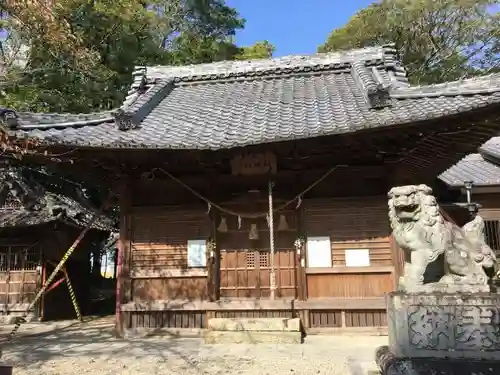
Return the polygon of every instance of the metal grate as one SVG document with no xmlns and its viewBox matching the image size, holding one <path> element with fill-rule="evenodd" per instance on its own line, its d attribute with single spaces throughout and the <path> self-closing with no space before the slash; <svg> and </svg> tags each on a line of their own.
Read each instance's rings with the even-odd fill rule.
<svg viewBox="0 0 500 375">
<path fill-rule="evenodd" d="M 269 253 L 267 252 L 261 252 L 263 251 L 259 252 L 259 265 L 261 268 L 265 268 L 269 266 Z"/>
<path fill-rule="evenodd" d="M 255 268 L 255 253 L 253 252 L 246 252 L 246 267 L 249 268 Z"/>
</svg>

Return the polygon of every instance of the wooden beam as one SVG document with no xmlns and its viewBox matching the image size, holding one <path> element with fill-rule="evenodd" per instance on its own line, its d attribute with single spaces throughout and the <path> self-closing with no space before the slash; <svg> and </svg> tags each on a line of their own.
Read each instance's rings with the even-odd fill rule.
<svg viewBox="0 0 500 375">
<path fill-rule="evenodd" d="M 228 194 L 244 193 L 251 189 L 258 189 L 266 192 L 268 176 L 256 176 L 250 177 L 240 176 L 207 174 L 201 175 L 179 177 L 180 182 L 175 181 L 160 173 L 157 180 L 148 181 L 133 179 L 133 188 L 138 197 L 150 197 L 157 196 L 157 192 L 169 192 L 171 196 L 178 196 L 177 192 L 184 193 L 179 198 L 185 195 L 190 198 L 191 194 L 183 184 L 188 186 L 213 201 L 229 200 Z M 292 198 L 322 177 L 332 168 L 316 169 L 306 171 L 282 171 L 272 177 L 275 182 L 275 192 L 277 197 L 285 199 Z M 366 184 L 368 178 L 379 178 L 383 183 L 389 171 L 386 167 L 379 166 L 375 167 L 368 167 L 350 168 L 340 167 L 329 175 L 326 180 L 320 183 L 314 190 L 323 188 L 334 181 L 348 181 L 356 185 Z"/>
<path fill-rule="evenodd" d="M 179 278 L 202 277 L 207 277 L 209 272 L 205 269 L 165 269 L 161 270 L 143 269 L 132 269 L 130 272 L 130 278 L 135 279 L 142 279 L 165 278 Z"/>
<path fill-rule="evenodd" d="M 318 274 L 355 274 L 378 273 L 391 273 L 395 270 L 393 266 L 380 266 L 358 267 L 335 266 L 333 267 L 307 268 L 305 271 L 307 275 Z"/>
<path fill-rule="evenodd" d="M 381 310 L 386 309 L 385 297 L 380 297 L 347 298 L 327 298 L 309 299 L 306 301 L 297 301 L 294 307 L 297 309 L 302 309 L 315 310 L 313 309 L 326 310 Z"/>
<path fill-rule="evenodd" d="M 123 305 L 122 306 L 122 311 L 145 311 L 194 310 L 208 310 L 212 311 L 227 310 L 267 310 L 271 309 L 276 310 L 289 310 L 293 308 L 294 300 L 265 300 L 250 299 L 246 300 L 225 300 L 212 302 L 201 300 L 159 300 L 148 302 L 133 302 Z"/>
<path fill-rule="evenodd" d="M 51 291 L 61 284 L 65 281 L 65 277 L 64 276 L 49 286 L 45 292 L 45 294 Z"/>
<path fill-rule="evenodd" d="M 302 301 L 292 299 L 288 300 L 260 300 L 256 299 L 242 300 L 228 300 L 212 302 L 199 300 L 158 300 L 150 302 L 132 302 L 121 305 L 121 311 L 203 311 L 226 311 L 249 310 L 323 310 L 383 310 L 386 308 L 385 299 L 383 296 L 381 297 L 347 298 L 321 298 Z"/>
</svg>

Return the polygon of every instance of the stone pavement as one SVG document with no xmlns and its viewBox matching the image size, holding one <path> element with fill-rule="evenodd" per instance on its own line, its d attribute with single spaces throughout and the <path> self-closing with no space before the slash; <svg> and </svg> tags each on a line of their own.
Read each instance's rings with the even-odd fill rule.
<svg viewBox="0 0 500 375">
<path fill-rule="evenodd" d="M 14 375 L 41 375 L 126 374 L 160 374 L 164 375 L 177 374 L 227 374 L 250 375 L 310 374 L 369 375 L 377 373 L 374 358 L 376 348 L 387 343 L 387 336 L 308 336 L 303 344 L 236 344 L 228 345 L 222 344 L 206 345 L 201 338 L 173 338 L 166 336 L 130 340 L 113 338 L 113 318 L 104 319 L 98 319 L 88 323 L 62 322 L 50 325 L 54 329 L 35 323 L 31 335 L 26 332 L 28 325 L 23 329 L 22 335 L 9 344 L 1 343 L 3 351 L 3 361 L 14 366 Z M 0 334 L 9 333 L 3 326 Z"/>
</svg>

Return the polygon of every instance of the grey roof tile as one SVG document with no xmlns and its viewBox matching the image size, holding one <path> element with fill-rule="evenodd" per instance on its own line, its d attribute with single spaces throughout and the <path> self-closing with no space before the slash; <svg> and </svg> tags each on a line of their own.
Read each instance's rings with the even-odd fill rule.
<svg viewBox="0 0 500 375">
<path fill-rule="evenodd" d="M 48 215 L 48 211 L 27 210 L 23 208 L 16 209 L 8 208 L 0 208 L 0 228 L 13 227 L 22 227 L 38 225 L 54 221 L 54 217 L 52 215 Z"/>
<path fill-rule="evenodd" d="M 500 185 L 500 166 L 484 159 L 482 155 L 478 154 L 471 154 L 462 159 L 456 164 L 441 174 L 438 178 L 451 187 L 460 187 L 464 186 L 464 181 L 473 181 L 475 186 L 489 186 Z"/>
<path fill-rule="evenodd" d="M 498 160 L 500 160 L 500 137 L 493 137 L 484 144 L 479 148 L 479 152 L 486 158 L 488 159 L 492 158 Z"/>
<path fill-rule="evenodd" d="M 28 130 L 59 129 L 65 130 L 64 129 L 84 127 L 98 125 L 108 122 L 114 122 L 114 111 L 104 111 L 99 113 L 79 114 L 40 113 L 24 112 L 17 112 L 18 122 L 19 129 Z"/>
<path fill-rule="evenodd" d="M 123 106 L 113 114 L 109 112 L 89 115 L 20 115 L 18 128 L 7 130 L 11 136 L 36 138 L 43 142 L 76 146 L 119 148 L 218 149 L 353 132 L 364 129 L 395 125 L 442 117 L 492 105 L 500 105 L 500 74 L 474 79 L 429 86 L 409 87 L 405 72 L 395 56 L 395 51 L 391 46 L 369 48 L 337 53 L 287 57 L 263 60 L 224 62 L 177 67 L 141 67 L 135 74 L 133 87 Z"/>
<path fill-rule="evenodd" d="M 89 226 L 94 229 L 106 231 L 113 231 L 116 223 L 110 218 L 96 209 L 88 202 L 48 190 L 35 180 L 26 178 L 21 169 L 14 169 L 2 169 L 0 179 L 0 195 L 7 199 L 8 193 L 19 203 L 15 205 L 0 206 L 0 227 L 12 227 L 37 225 L 58 220 L 82 227 Z"/>
<path fill-rule="evenodd" d="M 368 64 L 381 64 L 385 66 L 398 67 L 400 72 L 404 73 L 404 69 L 399 68 L 399 62 L 394 57 L 397 51 L 390 45 L 379 47 L 372 47 L 331 53 L 308 55 L 293 55 L 276 58 L 241 61 L 224 61 L 202 64 L 178 66 L 155 66 L 147 67 L 147 78 L 151 80 L 172 78 L 180 80 L 196 81 L 201 80 L 215 80 L 239 77 L 254 77 L 287 74 L 306 72 L 316 72 L 334 70 L 341 68 L 350 68 L 350 64 L 357 61 L 362 61 Z M 137 68 L 144 69 L 142 66 Z"/>
</svg>

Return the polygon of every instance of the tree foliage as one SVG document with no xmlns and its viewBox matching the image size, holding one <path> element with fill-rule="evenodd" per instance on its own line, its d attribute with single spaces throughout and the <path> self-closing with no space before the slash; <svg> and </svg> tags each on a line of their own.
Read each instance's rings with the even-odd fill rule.
<svg viewBox="0 0 500 375">
<path fill-rule="evenodd" d="M 270 58 L 273 54 L 275 47 L 270 43 L 266 40 L 258 42 L 251 46 L 245 47 L 241 47 L 236 55 L 235 54 L 235 59 L 240 60 L 247 60 L 263 58 Z"/>
<path fill-rule="evenodd" d="M 458 79 L 500 70 L 500 16 L 498 0 L 383 0 L 369 6 L 355 14 L 345 26 L 332 31 L 327 40 L 318 50 L 324 52 L 371 46 L 392 42 L 396 44 L 409 75 L 410 81 L 415 84 L 426 84 Z"/>
<path fill-rule="evenodd" d="M 244 21 L 233 8 L 227 6 L 224 0 L 64 0 L 6 0 L 0 4 L 2 15 L 2 26 L 8 36 L 0 43 L 0 70 L 3 82 L 0 100 L 3 106 L 32 111 L 85 112 L 113 108 L 121 104 L 131 79 L 134 66 L 156 64 L 173 65 L 198 63 L 239 58 L 243 51 L 232 42 L 235 31 L 244 27 Z M 267 49 L 263 55 L 257 57 L 269 56 Z"/>
</svg>

